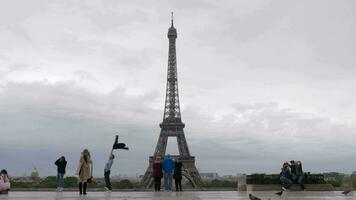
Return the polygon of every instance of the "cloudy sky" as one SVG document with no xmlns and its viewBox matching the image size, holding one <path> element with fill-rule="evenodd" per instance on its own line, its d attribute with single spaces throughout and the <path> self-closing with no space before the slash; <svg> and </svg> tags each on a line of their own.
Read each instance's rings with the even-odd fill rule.
<svg viewBox="0 0 356 200">
<path fill-rule="evenodd" d="M 336 171 L 350 173 L 356 169 L 356 11 L 356 2 L 352 0 L 304 0 L 300 1 L 270 0 L 243 1 L 187 0 L 168 1 L 164 0 L 121 1 L 115 0 L 70 0 L 47 1 L 5 0 L 0 3 L 0 168 L 7 168 L 12 175 L 29 174 L 33 166 L 38 167 L 41 175 L 55 174 L 54 160 L 61 155 L 65 155 L 69 161 L 68 176 L 74 173 L 82 148 L 87 148 L 91 151 L 94 159 L 95 174 L 100 175 L 116 133 L 131 147 L 130 151 L 120 152 L 113 168 L 113 174 L 143 174 L 148 165 L 148 156 L 152 155 L 160 132 L 159 125 L 163 115 L 168 48 L 167 30 L 170 24 L 170 12 L 175 11 L 175 25 L 178 31 L 177 50 L 179 86 L 183 120 L 186 124 L 185 132 L 191 152 L 196 158 L 197 166 L 201 172 L 217 172 L 221 174 L 251 173 L 256 172 L 277 173 L 283 160 L 302 159 L 305 171 L 317 172 Z M 168 153 L 177 153 L 177 145 L 170 139 Z"/>
</svg>

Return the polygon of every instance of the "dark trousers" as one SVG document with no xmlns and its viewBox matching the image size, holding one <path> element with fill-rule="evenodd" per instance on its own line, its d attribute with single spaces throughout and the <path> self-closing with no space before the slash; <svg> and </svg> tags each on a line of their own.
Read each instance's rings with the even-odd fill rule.
<svg viewBox="0 0 356 200">
<path fill-rule="evenodd" d="M 176 192 L 177 191 L 182 191 L 182 188 L 181 179 L 175 179 Z"/>
<path fill-rule="evenodd" d="M 154 178 L 154 181 L 155 191 L 160 191 L 161 185 L 161 178 Z"/>
<path fill-rule="evenodd" d="M 110 180 L 110 171 L 104 171 L 104 175 L 106 186 L 109 190 L 112 190 L 112 186 Z"/>
</svg>

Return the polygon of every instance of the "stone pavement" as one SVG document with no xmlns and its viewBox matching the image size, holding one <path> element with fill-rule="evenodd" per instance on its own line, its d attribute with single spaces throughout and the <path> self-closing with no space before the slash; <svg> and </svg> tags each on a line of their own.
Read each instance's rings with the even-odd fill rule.
<svg viewBox="0 0 356 200">
<path fill-rule="evenodd" d="M 219 199 L 236 200 L 248 200 L 248 192 L 234 192 L 232 191 L 228 192 L 224 191 L 220 192 L 219 191 L 213 192 L 195 192 L 191 192 L 175 193 L 176 192 L 170 193 L 162 192 L 158 193 L 150 192 L 115 192 L 111 193 L 99 192 L 90 192 L 84 197 L 79 197 L 78 193 L 74 192 L 65 192 L 61 193 L 51 192 L 11 192 L 7 195 L 0 195 L 0 200 L 100 200 L 170 200 L 215 200 Z M 356 198 L 353 194 L 344 197 L 339 191 L 333 192 L 309 192 L 305 191 L 303 192 L 288 192 L 281 197 L 275 195 L 274 192 L 253 192 L 253 194 L 264 200 L 285 200 L 283 199 L 297 200 L 301 199 L 306 200 L 355 200 Z"/>
</svg>

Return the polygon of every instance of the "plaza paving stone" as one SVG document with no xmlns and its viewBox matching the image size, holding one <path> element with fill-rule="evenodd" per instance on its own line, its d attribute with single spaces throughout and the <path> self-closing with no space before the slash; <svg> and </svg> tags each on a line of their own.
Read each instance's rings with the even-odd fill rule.
<svg viewBox="0 0 356 200">
<path fill-rule="evenodd" d="M 114 192 L 110 193 L 102 192 L 90 192 L 85 196 L 79 196 L 77 192 L 65 192 L 61 193 L 51 192 L 11 192 L 7 195 L 0 195 L 0 200 L 100 200 L 170 200 L 216 200 L 220 199 L 233 200 L 247 200 L 249 192 L 236 192 L 232 191 L 230 192 L 222 191 L 224 192 L 215 191 L 204 192 L 188 191 L 190 192 L 177 193 L 159 192 L 161 193 L 147 192 Z M 355 198 L 354 193 L 347 196 L 342 195 L 341 192 L 336 191 L 334 192 L 311 192 L 305 191 L 303 192 L 288 192 L 281 196 L 277 196 L 272 192 L 254 192 L 252 193 L 262 199 L 281 200 L 285 199 L 296 200 L 300 199 L 307 200 L 354 200 Z"/>
</svg>

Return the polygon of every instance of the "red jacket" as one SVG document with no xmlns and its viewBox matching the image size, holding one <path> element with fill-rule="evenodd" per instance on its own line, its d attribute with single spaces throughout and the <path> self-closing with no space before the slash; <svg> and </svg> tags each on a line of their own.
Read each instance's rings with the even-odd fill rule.
<svg viewBox="0 0 356 200">
<path fill-rule="evenodd" d="M 162 168 L 162 164 L 160 163 L 154 163 L 153 166 L 153 177 L 156 178 L 161 178 L 163 177 Z"/>
</svg>

